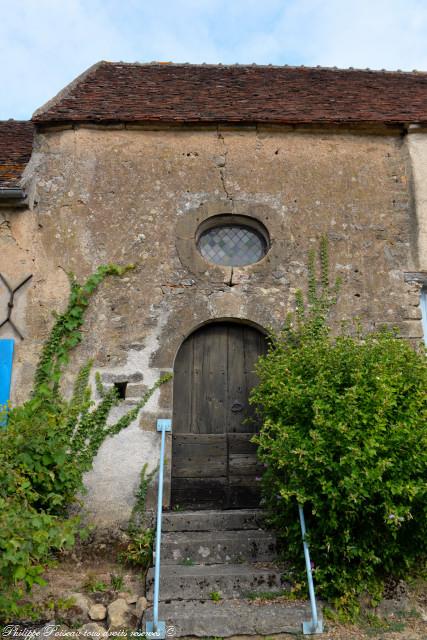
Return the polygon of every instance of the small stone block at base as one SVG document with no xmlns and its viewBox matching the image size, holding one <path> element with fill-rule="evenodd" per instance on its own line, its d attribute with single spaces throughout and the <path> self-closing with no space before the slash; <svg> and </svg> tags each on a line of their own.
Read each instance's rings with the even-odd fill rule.
<svg viewBox="0 0 427 640">
<path fill-rule="evenodd" d="M 303 635 L 308 635 L 323 634 L 323 621 L 319 619 L 316 626 L 314 626 L 312 621 L 306 621 L 302 623 L 302 629 Z"/>
<path fill-rule="evenodd" d="M 166 623 L 163 621 L 159 621 L 157 625 L 157 630 L 154 630 L 154 622 L 150 621 L 146 621 L 146 638 L 149 639 L 164 640 L 166 637 Z"/>
</svg>

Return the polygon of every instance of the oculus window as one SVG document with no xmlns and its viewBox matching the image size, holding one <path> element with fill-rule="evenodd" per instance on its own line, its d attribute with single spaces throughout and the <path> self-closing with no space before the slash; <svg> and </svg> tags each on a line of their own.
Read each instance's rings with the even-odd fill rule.
<svg viewBox="0 0 427 640">
<path fill-rule="evenodd" d="M 200 228 L 197 237 L 197 246 L 202 256 L 209 262 L 225 266 L 246 266 L 260 261 L 267 254 L 269 247 L 269 240 L 267 230 L 256 220 L 245 216 L 229 215 L 219 215 L 209 219 Z"/>
</svg>

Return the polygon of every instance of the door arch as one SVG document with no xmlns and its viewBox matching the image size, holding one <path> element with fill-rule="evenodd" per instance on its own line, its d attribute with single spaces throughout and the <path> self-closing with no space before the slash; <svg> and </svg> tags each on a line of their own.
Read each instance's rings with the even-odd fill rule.
<svg viewBox="0 0 427 640">
<path fill-rule="evenodd" d="M 250 440 L 259 427 L 254 410 L 249 403 L 249 393 L 258 380 L 254 371 L 255 363 L 259 356 L 265 353 L 267 347 L 265 335 L 255 327 L 240 323 L 220 321 L 204 325 L 194 332 L 182 343 L 175 360 L 174 373 L 171 501 L 173 506 L 192 508 L 243 508 L 259 505 L 259 491 L 255 478 L 259 472 L 255 446 Z"/>
</svg>

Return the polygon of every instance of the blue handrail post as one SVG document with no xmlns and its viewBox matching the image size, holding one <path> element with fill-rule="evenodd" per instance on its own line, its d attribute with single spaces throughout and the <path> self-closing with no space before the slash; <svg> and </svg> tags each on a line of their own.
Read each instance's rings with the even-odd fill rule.
<svg viewBox="0 0 427 640">
<path fill-rule="evenodd" d="M 165 434 L 172 431 L 171 419 L 157 419 L 157 431 L 161 433 L 161 443 L 158 482 L 157 516 L 156 525 L 155 560 L 154 590 L 153 613 L 153 621 L 146 621 L 146 637 L 162 640 L 166 639 L 166 622 L 158 620 L 160 569 L 161 536 L 162 524 L 163 486 L 165 446 Z"/>
<path fill-rule="evenodd" d="M 312 620 L 303 622 L 302 625 L 302 631 L 304 635 L 323 634 L 323 621 L 318 619 L 318 616 L 314 586 L 309 552 L 309 548 L 306 541 L 306 530 L 303 506 L 299 504 L 298 506 L 303 543 L 308 585 L 312 616 Z"/>
</svg>

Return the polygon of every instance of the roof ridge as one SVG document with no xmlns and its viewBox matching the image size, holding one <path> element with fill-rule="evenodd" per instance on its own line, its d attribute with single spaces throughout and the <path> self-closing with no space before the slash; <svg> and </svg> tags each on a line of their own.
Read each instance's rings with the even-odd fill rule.
<svg viewBox="0 0 427 640">
<path fill-rule="evenodd" d="M 32 119 L 41 115 L 53 107 L 67 97 L 80 82 L 88 77 L 104 64 L 111 64 L 106 61 L 102 60 L 97 62 L 84 71 L 78 76 L 75 78 L 54 96 L 41 106 L 35 110 L 32 115 Z"/>
<path fill-rule="evenodd" d="M 268 63 L 264 64 L 252 63 L 197 63 L 164 61 L 158 61 L 157 60 L 144 62 L 108 61 L 102 61 L 96 64 L 104 64 L 110 66 L 118 66 L 151 67 L 155 66 L 164 67 L 190 67 L 213 68 L 254 68 L 263 69 L 267 68 L 276 69 L 289 69 L 313 71 L 318 70 L 324 70 L 336 72 L 360 72 L 384 74 L 419 74 L 427 74 L 427 71 L 414 69 L 413 70 L 391 69 L 380 69 L 353 67 L 345 67 L 314 65 L 304 65 L 276 64 Z"/>
<path fill-rule="evenodd" d="M 32 123 L 31 119 L 21 120 L 17 120 L 13 118 L 8 118 L 10 119 L 1 120 L 0 118 L 0 125 L 7 124 L 22 124 L 27 123 L 32 124 Z"/>
</svg>

